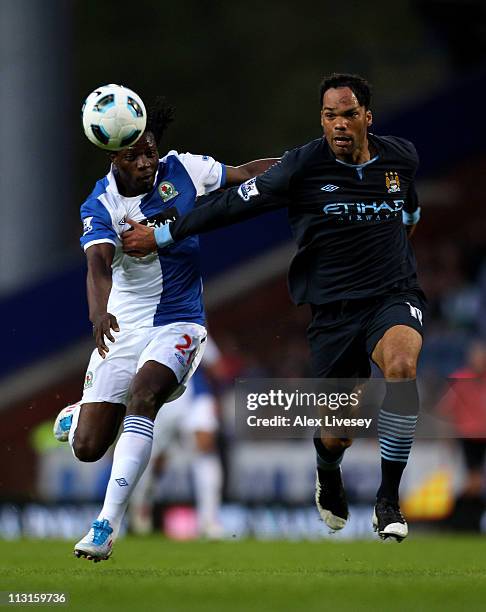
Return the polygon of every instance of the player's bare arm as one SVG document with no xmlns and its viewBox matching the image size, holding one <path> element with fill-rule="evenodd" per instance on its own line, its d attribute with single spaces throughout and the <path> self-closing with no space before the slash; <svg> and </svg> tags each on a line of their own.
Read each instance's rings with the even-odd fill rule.
<svg viewBox="0 0 486 612">
<path fill-rule="evenodd" d="M 252 161 L 242 165 L 234 167 L 232 166 L 226 166 L 226 185 L 237 185 L 262 173 L 279 161 L 279 158 L 267 158 Z"/>
<path fill-rule="evenodd" d="M 112 284 L 112 270 L 111 266 L 114 254 L 114 249 L 113 245 L 105 243 L 91 245 L 86 252 L 88 268 L 87 279 L 87 294 L 89 309 L 89 318 L 93 325 L 93 332 L 98 352 L 103 359 L 109 350 L 106 344 L 105 337 L 112 342 L 116 342 L 111 332 L 120 330 L 115 316 L 107 312 L 107 306 Z"/>
</svg>

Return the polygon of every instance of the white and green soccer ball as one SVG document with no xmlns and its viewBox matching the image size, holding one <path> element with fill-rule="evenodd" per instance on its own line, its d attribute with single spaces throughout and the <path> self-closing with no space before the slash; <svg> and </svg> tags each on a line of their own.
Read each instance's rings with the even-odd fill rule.
<svg viewBox="0 0 486 612">
<path fill-rule="evenodd" d="M 109 84 L 96 88 L 86 99 L 82 108 L 82 119 L 84 131 L 88 139 L 97 146 L 105 150 L 116 151 L 132 145 L 138 140 L 145 130 L 147 118 L 146 110 L 142 100 L 136 93 L 124 86 L 113 84 Z"/>
</svg>

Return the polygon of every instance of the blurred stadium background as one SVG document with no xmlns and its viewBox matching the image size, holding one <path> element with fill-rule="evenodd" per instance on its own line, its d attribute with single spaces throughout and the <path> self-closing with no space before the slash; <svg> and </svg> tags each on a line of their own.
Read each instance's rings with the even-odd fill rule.
<svg viewBox="0 0 486 612">
<path fill-rule="evenodd" d="M 111 458 L 89 465 L 73 462 L 69 449 L 54 442 L 50 426 L 60 408 L 80 398 L 85 368 L 92 346 L 85 297 L 84 258 L 79 245 L 79 205 L 107 168 L 107 157 L 84 140 L 79 113 L 84 98 L 96 85 L 119 81 L 135 90 L 146 100 L 163 93 L 177 109 L 176 123 L 169 129 L 164 148 L 206 154 L 233 165 L 258 157 L 274 156 L 320 135 L 317 87 L 323 75 L 336 70 L 363 73 L 374 86 L 375 133 L 400 135 L 414 141 L 422 158 L 418 186 L 424 215 L 414 239 L 421 281 L 430 301 L 427 335 L 419 371 L 423 397 L 466 363 L 473 341 L 486 338 L 486 213 L 483 181 L 486 174 L 486 126 L 481 114 L 486 92 L 486 4 L 480 0 L 424 0 L 346 4 L 280 1 L 254 2 L 126 2 L 2 0 L 0 48 L 2 238 L 0 242 L 0 310 L 5 332 L 0 371 L 0 539 L 60 536 L 73 539 L 84 531 L 103 495 Z M 226 535 L 297 539 L 326 537 L 313 506 L 314 460 L 311 445 L 304 441 L 245 442 L 234 437 L 232 379 L 243 376 L 294 377 L 309 375 L 305 330 L 309 312 L 290 304 L 286 287 L 286 270 L 293 248 L 284 213 L 270 215 L 201 237 L 208 323 L 225 359 L 215 389 L 219 399 L 221 426 L 219 444 L 225 467 L 223 522 Z M 402 487 L 404 511 L 425 530 L 464 529 L 486 532 L 483 508 L 484 470 L 468 471 L 459 440 L 465 433 L 458 428 L 456 439 L 417 440 Z M 193 493 L 187 450 L 177 445 L 157 490 L 156 527 L 174 538 L 194 537 Z M 353 506 L 351 523 L 341 537 L 370 537 L 370 511 L 379 478 L 377 444 L 359 440 L 347 454 L 343 470 Z"/>
</svg>

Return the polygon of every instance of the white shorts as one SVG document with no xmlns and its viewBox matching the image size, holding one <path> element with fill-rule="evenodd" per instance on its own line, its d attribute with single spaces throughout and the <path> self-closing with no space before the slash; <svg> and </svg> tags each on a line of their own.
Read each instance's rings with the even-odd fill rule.
<svg viewBox="0 0 486 612">
<path fill-rule="evenodd" d="M 179 385 L 174 392 L 166 401 L 172 401 L 183 394 L 186 384 L 199 365 L 205 346 L 207 334 L 205 327 L 195 323 L 178 322 L 163 326 L 132 329 L 113 333 L 115 340 L 114 344 L 107 340 L 107 345 L 110 349 L 105 358 L 101 358 L 96 348 L 92 354 L 87 369 L 81 403 L 104 402 L 126 404 L 128 390 L 135 375 L 147 361 L 155 361 L 169 367 L 176 375 Z"/>
</svg>

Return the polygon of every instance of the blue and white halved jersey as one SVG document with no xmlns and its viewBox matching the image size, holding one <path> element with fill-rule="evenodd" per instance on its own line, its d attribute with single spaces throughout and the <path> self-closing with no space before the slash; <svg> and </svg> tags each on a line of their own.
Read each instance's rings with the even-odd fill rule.
<svg viewBox="0 0 486 612">
<path fill-rule="evenodd" d="M 183 320 L 204 325 L 205 318 L 202 300 L 202 285 L 199 256 L 199 240 L 197 236 L 191 237 L 142 258 L 133 258 L 122 252 L 121 234 L 131 227 L 125 222 L 127 218 L 150 225 L 156 225 L 166 223 L 188 212 L 194 207 L 196 197 L 209 193 L 223 186 L 225 181 L 225 166 L 209 157 L 171 151 L 160 160 L 153 189 L 146 194 L 127 198 L 119 193 L 112 168 L 105 177 L 97 182 L 93 191 L 81 207 L 81 218 L 85 227 L 80 242 L 85 251 L 94 244 L 107 243 L 115 245 L 115 254 L 112 266 L 113 280 L 107 310 L 116 316 L 121 327 L 127 328 L 165 325 Z"/>
</svg>

